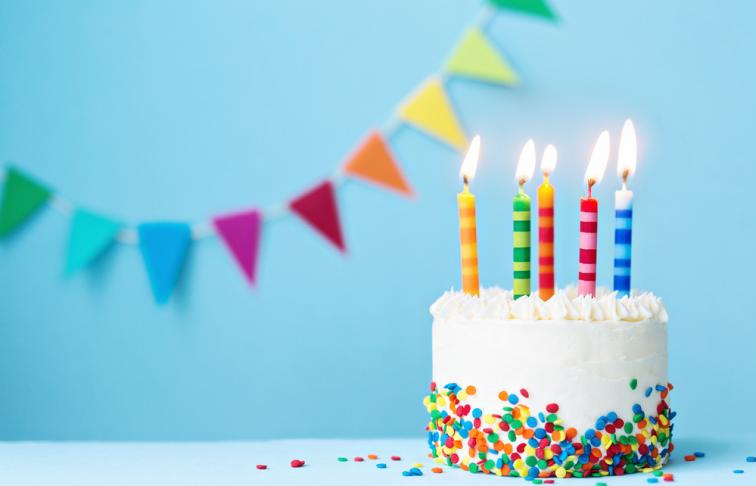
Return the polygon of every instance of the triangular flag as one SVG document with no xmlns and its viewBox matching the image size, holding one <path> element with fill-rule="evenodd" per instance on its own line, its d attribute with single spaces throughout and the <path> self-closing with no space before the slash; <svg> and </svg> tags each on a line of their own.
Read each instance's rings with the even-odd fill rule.
<svg viewBox="0 0 756 486">
<path fill-rule="evenodd" d="M 518 76 L 478 28 L 471 28 L 452 54 L 446 65 L 447 70 L 451 73 L 485 81 L 513 86 L 519 83 Z"/>
<path fill-rule="evenodd" d="M 325 181 L 289 202 L 290 209 L 343 252 L 346 250 L 342 234 L 333 186 L 330 181 Z"/>
<path fill-rule="evenodd" d="M 51 193 L 49 189 L 16 169 L 10 166 L 6 170 L 3 194 L 0 204 L 0 238 L 5 237 L 20 225 L 47 201 Z"/>
<path fill-rule="evenodd" d="M 262 215 L 257 209 L 243 212 L 215 217 L 213 223 L 218 233 L 240 267 L 249 282 L 254 285 L 256 280 L 256 265 L 261 231 Z"/>
<path fill-rule="evenodd" d="M 66 275 L 70 275 L 86 266 L 107 249 L 113 242 L 116 235 L 122 226 L 120 222 L 102 216 L 83 209 L 77 209 L 72 218 L 70 228 L 65 270 Z"/>
<path fill-rule="evenodd" d="M 178 280 L 189 248 L 191 237 L 191 230 L 188 224 L 180 223 L 161 222 L 163 223 L 146 223 L 138 226 L 139 245 L 156 302 L 160 304 L 167 302 Z"/>
<path fill-rule="evenodd" d="M 552 20 L 556 20 L 557 18 L 556 14 L 549 6 L 545 0 L 489 0 L 490 3 L 499 8 L 512 10 L 531 15 L 538 16 Z"/>
<path fill-rule="evenodd" d="M 412 196 L 413 192 L 402 173 L 389 149 L 388 145 L 380 133 L 374 132 L 368 136 L 346 162 L 343 168 L 345 173 L 397 191 L 408 196 Z"/>
<path fill-rule="evenodd" d="M 447 97 L 441 82 L 438 78 L 432 77 L 421 86 L 399 110 L 399 115 L 401 119 L 459 149 L 463 150 L 467 144 L 465 135 L 458 122 L 453 109 Z"/>
</svg>

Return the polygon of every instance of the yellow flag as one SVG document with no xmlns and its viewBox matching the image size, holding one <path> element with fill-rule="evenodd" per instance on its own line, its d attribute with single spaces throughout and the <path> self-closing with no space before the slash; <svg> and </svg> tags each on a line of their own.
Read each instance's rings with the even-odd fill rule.
<svg viewBox="0 0 756 486">
<path fill-rule="evenodd" d="M 463 150 L 467 145 L 466 137 L 458 121 L 440 80 L 436 77 L 431 77 L 401 106 L 398 113 L 400 118 L 406 122 L 454 147 Z"/>
<path fill-rule="evenodd" d="M 513 86 L 518 84 L 518 76 L 506 61 L 478 28 L 471 28 L 452 54 L 447 63 L 446 69 L 451 73 L 490 82 Z"/>
</svg>

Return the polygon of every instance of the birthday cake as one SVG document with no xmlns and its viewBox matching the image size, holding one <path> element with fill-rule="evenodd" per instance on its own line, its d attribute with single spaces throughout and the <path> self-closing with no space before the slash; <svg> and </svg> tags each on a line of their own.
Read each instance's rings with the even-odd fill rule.
<svg viewBox="0 0 756 486">
<path fill-rule="evenodd" d="M 671 440 L 673 413 L 668 406 L 668 395 L 673 386 L 667 382 L 667 312 L 660 299 L 649 293 L 635 293 L 622 297 L 599 287 L 594 296 L 580 296 L 576 288 L 559 289 L 546 303 L 535 294 L 514 299 L 511 290 L 481 289 L 479 297 L 453 291 L 444 293 L 432 306 L 433 383 L 424 403 L 429 413 L 428 442 L 435 461 L 473 472 L 530 478 L 608 476 L 658 469 L 666 463 L 673 448 Z"/>
</svg>

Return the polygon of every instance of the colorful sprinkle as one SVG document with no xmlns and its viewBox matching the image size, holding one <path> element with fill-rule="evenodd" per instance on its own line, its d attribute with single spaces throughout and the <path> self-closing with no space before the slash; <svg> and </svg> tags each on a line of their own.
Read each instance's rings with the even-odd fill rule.
<svg viewBox="0 0 756 486">
<path fill-rule="evenodd" d="M 672 473 L 665 473 L 663 476 L 663 480 L 666 482 L 672 482 L 674 481 L 674 477 Z"/>
<path fill-rule="evenodd" d="M 339 457 L 336 459 L 340 462 L 347 462 L 348 460 L 348 458 L 344 457 Z"/>
<path fill-rule="evenodd" d="M 443 473 L 443 469 L 440 467 L 434 467 L 430 470 L 434 473 Z"/>
<path fill-rule="evenodd" d="M 421 470 L 414 467 L 406 471 L 403 471 L 402 474 L 404 476 L 422 476 L 423 474 Z"/>
<path fill-rule="evenodd" d="M 656 470 L 651 474 L 656 477 L 660 477 L 664 474 L 662 470 Z"/>
<path fill-rule="evenodd" d="M 367 458 L 371 460 L 375 460 L 379 458 L 378 457 L 376 454 L 369 454 L 368 453 Z"/>
<path fill-rule="evenodd" d="M 742 469 L 737 469 L 733 470 L 733 473 L 736 474 L 743 474 L 744 472 L 744 470 Z"/>
<path fill-rule="evenodd" d="M 694 455 L 685 455 L 684 458 L 685 461 L 688 462 L 692 462 L 696 460 L 696 456 Z"/>
<path fill-rule="evenodd" d="M 414 468 L 422 468 L 423 466 L 423 464 L 421 463 L 415 463 L 411 466 Z"/>
<path fill-rule="evenodd" d="M 531 481 L 555 478 L 590 477 L 622 475 L 637 472 L 652 472 L 667 463 L 674 447 L 671 441 L 673 412 L 669 409 L 666 399 L 671 386 L 660 386 L 647 389 L 649 397 L 656 389 L 658 400 L 653 409 L 645 410 L 637 403 L 629 410 L 611 411 L 595 420 L 595 428 L 580 431 L 566 423 L 558 415 L 560 408 L 557 403 L 548 403 L 544 410 L 532 410 L 523 400 L 527 398 L 525 389 L 521 389 L 519 396 L 502 390 L 498 395 L 503 404 L 499 410 L 474 409 L 466 403 L 467 391 L 455 383 L 431 393 L 424 401 L 430 417 L 427 428 L 429 444 L 433 461 L 472 472 L 524 478 Z"/>
<path fill-rule="evenodd" d="M 384 469 L 388 466 L 384 463 L 378 463 L 377 462 L 376 467 L 380 469 Z"/>
<path fill-rule="evenodd" d="M 357 456 L 353 458 L 354 462 L 363 462 L 364 460 L 364 458 L 359 456 Z"/>
<path fill-rule="evenodd" d="M 694 456 L 698 458 L 701 458 L 705 457 L 705 453 L 703 452 L 694 452 Z"/>
<path fill-rule="evenodd" d="M 528 398 L 529 398 L 529 393 L 525 388 L 521 388 L 523 389 L 520 389 L 520 393 L 523 397 Z"/>
<path fill-rule="evenodd" d="M 305 462 L 304 460 L 294 459 L 290 462 L 291 467 L 294 468 L 299 468 L 303 466 L 304 466 Z"/>
<path fill-rule="evenodd" d="M 658 483 L 658 479 L 656 477 L 646 478 L 647 483 Z"/>
<path fill-rule="evenodd" d="M 256 467 L 259 470 L 265 470 L 267 469 L 267 465 L 263 464 L 257 464 Z"/>
<path fill-rule="evenodd" d="M 653 388 L 649 386 L 645 391 L 644 393 L 645 397 L 649 397 L 652 393 L 653 392 Z"/>
<path fill-rule="evenodd" d="M 389 458 L 393 461 L 400 461 L 401 459 L 401 457 L 399 456 L 394 455 Z"/>
<path fill-rule="evenodd" d="M 638 382 L 639 381 L 635 378 L 632 378 L 629 384 L 631 390 L 635 390 L 637 386 Z"/>
<path fill-rule="evenodd" d="M 746 458 L 746 462 L 752 463 L 756 462 L 756 456 L 747 456 Z"/>
</svg>

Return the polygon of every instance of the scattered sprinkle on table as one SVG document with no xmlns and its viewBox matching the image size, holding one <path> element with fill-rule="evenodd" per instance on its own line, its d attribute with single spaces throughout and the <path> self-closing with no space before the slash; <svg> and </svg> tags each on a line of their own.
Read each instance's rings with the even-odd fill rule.
<svg viewBox="0 0 756 486">
<path fill-rule="evenodd" d="M 355 456 L 353 460 L 356 462 L 363 462 L 364 460 L 364 458 L 359 456 Z"/>
<path fill-rule="evenodd" d="M 664 474 L 662 470 L 656 470 L 651 474 L 656 477 L 660 477 Z"/>
<path fill-rule="evenodd" d="M 367 458 L 371 460 L 375 460 L 378 459 L 378 455 L 374 454 L 369 454 L 368 453 Z"/>
<path fill-rule="evenodd" d="M 737 469 L 733 470 L 733 473 L 738 474 L 743 474 L 744 472 L 744 470 L 742 469 Z"/>
<path fill-rule="evenodd" d="M 348 458 L 344 457 L 339 457 L 336 459 L 340 462 L 347 462 L 348 460 Z"/>
<path fill-rule="evenodd" d="M 402 474 L 404 476 L 422 476 L 423 474 L 421 470 L 418 468 L 414 467 L 406 471 L 403 471 Z"/>
<path fill-rule="evenodd" d="M 635 390 L 637 386 L 638 382 L 639 381 L 635 378 L 632 378 L 629 384 L 631 390 Z"/>
<path fill-rule="evenodd" d="M 257 464 L 256 467 L 259 470 L 263 470 L 267 469 L 267 465 L 263 464 Z"/>
<path fill-rule="evenodd" d="M 392 456 L 389 458 L 393 461 L 400 461 L 401 459 L 401 457 L 399 456 Z"/>
<path fill-rule="evenodd" d="M 694 456 L 698 458 L 701 458 L 705 457 L 705 453 L 703 452 L 694 452 Z"/>
<path fill-rule="evenodd" d="M 545 479 L 544 482 L 544 484 L 554 484 L 555 481 L 552 479 Z"/>
<path fill-rule="evenodd" d="M 607 483 L 603 482 L 600 482 L 596 483 L 596 486 L 607 486 Z"/>
<path fill-rule="evenodd" d="M 304 460 L 294 459 L 290 462 L 291 467 L 294 468 L 299 468 L 303 466 L 304 466 L 305 462 Z"/>
<path fill-rule="evenodd" d="M 663 476 L 663 480 L 667 482 L 672 482 L 674 481 L 674 477 L 672 473 L 665 473 Z"/>
<path fill-rule="evenodd" d="M 376 467 L 380 469 L 384 469 L 388 466 L 384 463 L 378 463 L 377 462 Z"/>
<path fill-rule="evenodd" d="M 756 462 L 756 456 L 747 456 L 746 459 L 747 462 L 752 463 Z"/>
<path fill-rule="evenodd" d="M 440 467 L 434 467 L 430 470 L 434 473 L 443 473 L 443 469 Z"/>
<path fill-rule="evenodd" d="M 652 478 L 647 478 L 647 483 L 658 483 L 658 479 L 655 477 L 650 477 Z"/>
<path fill-rule="evenodd" d="M 694 455 L 686 455 L 685 454 L 684 459 L 687 462 L 691 462 L 696 460 L 696 456 Z"/>
<path fill-rule="evenodd" d="M 423 466 L 423 464 L 421 463 L 416 463 L 411 466 L 414 468 L 422 468 Z"/>
</svg>

